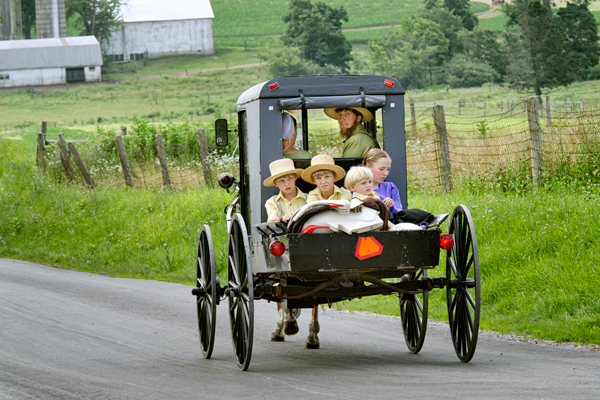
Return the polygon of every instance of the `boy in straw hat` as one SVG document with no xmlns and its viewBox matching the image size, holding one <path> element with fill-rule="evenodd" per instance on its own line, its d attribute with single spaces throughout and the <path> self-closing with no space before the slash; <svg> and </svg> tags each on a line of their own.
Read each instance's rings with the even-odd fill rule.
<svg viewBox="0 0 600 400">
<path fill-rule="evenodd" d="M 340 128 L 340 133 L 344 143 L 341 157 L 363 157 L 367 151 L 373 148 L 379 148 L 378 143 L 370 136 L 362 123 L 369 121 L 373 118 L 373 114 L 368 109 L 360 107 L 349 107 L 347 108 L 325 108 L 324 111 L 326 115 L 338 121 Z"/>
<path fill-rule="evenodd" d="M 264 204 L 268 215 L 268 221 L 280 221 L 287 222 L 293 214 L 296 211 L 306 203 L 306 195 L 298 189 L 295 183 L 297 178 L 300 176 L 303 170 L 295 168 L 293 160 L 286 158 L 274 161 L 269 165 L 271 176 L 264 181 L 264 186 L 277 186 L 280 190 L 279 194 L 272 197 Z"/>
<path fill-rule="evenodd" d="M 345 170 L 341 167 L 336 165 L 332 157 L 328 155 L 317 155 L 311 159 L 311 166 L 305 169 L 301 175 L 303 180 L 318 186 L 308 194 L 307 203 L 320 200 L 346 200 L 351 201 L 351 195 L 349 191 L 343 188 L 338 188 L 335 184 L 335 182 L 345 177 Z"/>
</svg>

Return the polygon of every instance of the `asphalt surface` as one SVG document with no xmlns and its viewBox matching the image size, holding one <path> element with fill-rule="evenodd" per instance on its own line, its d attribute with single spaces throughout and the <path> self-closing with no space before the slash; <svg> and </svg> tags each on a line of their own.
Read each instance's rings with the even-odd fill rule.
<svg viewBox="0 0 600 400">
<path fill-rule="evenodd" d="M 0 259 L 0 399 L 370 399 L 422 398 L 517 399 L 600 399 L 600 352 L 568 346 L 541 345 L 499 338 L 495 334 L 481 333 L 474 359 L 468 364 L 461 363 L 454 353 L 447 324 L 430 324 L 423 350 L 417 355 L 409 353 L 404 342 L 399 318 L 324 310 L 321 314 L 321 350 L 306 350 L 304 344 L 310 314 L 306 309 L 300 317 L 300 333 L 281 343 L 270 342 L 269 337 L 276 320 L 275 304 L 255 300 L 255 336 L 250 371 L 240 372 L 234 361 L 226 304 L 219 305 L 215 349 L 211 360 L 203 360 L 199 346 L 194 299 L 189 286 L 162 282 L 113 278 L 75 271 L 59 270 L 32 263 Z"/>
</svg>

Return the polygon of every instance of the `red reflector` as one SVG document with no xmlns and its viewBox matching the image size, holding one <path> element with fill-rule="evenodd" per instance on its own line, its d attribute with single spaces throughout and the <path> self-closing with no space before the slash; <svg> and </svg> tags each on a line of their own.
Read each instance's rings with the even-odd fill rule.
<svg viewBox="0 0 600 400">
<path fill-rule="evenodd" d="M 278 82 L 276 82 L 268 86 L 271 91 L 278 88 L 279 86 Z"/>
<path fill-rule="evenodd" d="M 385 80 L 384 83 L 384 85 L 390 87 L 394 87 L 395 85 L 395 83 L 394 82 L 389 80 Z"/>
<path fill-rule="evenodd" d="M 269 247 L 270 253 L 274 256 L 278 257 L 284 254 L 285 250 L 285 245 L 280 241 L 275 241 L 271 243 Z"/>
<path fill-rule="evenodd" d="M 360 261 L 382 254 L 383 246 L 373 237 L 360 237 L 357 244 L 355 255 Z"/>
<path fill-rule="evenodd" d="M 452 248 L 454 244 L 454 240 L 451 234 L 442 234 L 440 237 L 440 247 L 445 250 L 448 250 Z"/>
<path fill-rule="evenodd" d="M 332 203 L 328 203 L 329 207 L 340 207 L 344 206 L 342 204 Z"/>
</svg>

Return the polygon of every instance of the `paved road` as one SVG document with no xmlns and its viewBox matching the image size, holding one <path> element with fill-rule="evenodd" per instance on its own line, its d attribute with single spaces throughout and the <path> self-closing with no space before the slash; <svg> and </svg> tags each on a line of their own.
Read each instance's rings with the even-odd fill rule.
<svg viewBox="0 0 600 400">
<path fill-rule="evenodd" d="M 303 349 L 309 312 L 300 316 L 301 332 L 283 343 L 270 343 L 268 337 L 276 319 L 275 304 L 256 301 L 254 352 L 249 372 L 240 372 L 234 362 L 225 305 L 220 306 L 214 355 L 211 360 L 203 359 L 199 348 L 195 316 L 195 302 L 188 286 L 162 282 L 112 278 L 73 271 L 58 270 L 37 264 L 0 259 L 0 399 L 358 399 L 434 398 L 537 399 L 600 399 L 600 353 L 571 347 L 543 346 L 500 339 L 490 335 L 482 335 L 474 358 L 469 364 L 460 364 L 453 351 L 447 326 L 439 324 L 430 327 L 423 350 L 419 355 L 409 354 L 403 341 L 399 319 L 325 310 L 321 317 L 321 350 Z"/>
</svg>

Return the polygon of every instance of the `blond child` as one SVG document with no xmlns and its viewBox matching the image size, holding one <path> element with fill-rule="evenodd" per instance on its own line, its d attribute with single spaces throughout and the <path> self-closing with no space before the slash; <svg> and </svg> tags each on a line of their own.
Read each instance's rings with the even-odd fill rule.
<svg viewBox="0 0 600 400">
<path fill-rule="evenodd" d="M 268 217 L 268 221 L 279 221 L 288 222 L 292 215 L 296 211 L 306 203 L 306 195 L 296 187 L 296 180 L 301 174 L 303 170 L 295 168 L 293 160 L 286 158 L 274 161 L 269 165 L 271 176 L 262 183 L 266 186 L 274 186 L 278 187 L 280 191 L 278 195 L 272 196 L 265 204 Z"/>
<path fill-rule="evenodd" d="M 303 180 L 316 185 L 317 187 L 308 193 L 307 202 L 308 203 L 320 200 L 346 200 L 351 201 L 351 193 L 344 188 L 340 188 L 335 185 L 335 182 L 344 178 L 345 174 L 345 170 L 341 167 L 336 165 L 332 157 L 328 155 L 316 155 L 311 160 L 311 166 L 305 169 L 301 175 Z"/>
<path fill-rule="evenodd" d="M 373 173 L 368 167 L 357 166 L 350 168 L 345 179 L 345 186 L 352 192 L 353 202 L 367 198 L 372 198 L 383 204 L 382 207 L 386 206 L 381 200 L 378 194 L 372 190 L 373 180 Z M 388 220 L 387 224 L 389 230 L 395 225 Z"/>
</svg>

